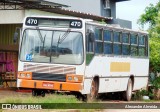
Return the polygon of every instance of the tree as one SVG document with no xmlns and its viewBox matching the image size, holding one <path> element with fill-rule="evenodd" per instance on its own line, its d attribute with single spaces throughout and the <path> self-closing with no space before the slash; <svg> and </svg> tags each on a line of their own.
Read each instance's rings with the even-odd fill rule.
<svg viewBox="0 0 160 112">
<path fill-rule="evenodd" d="M 155 25 L 147 31 L 149 31 L 149 35 L 150 39 L 149 37 L 150 52 L 150 67 L 152 67 L 153 71 L 156 72 L 160 72 L 160 15 L 159 13 L 157 17 L 155 17 Z"/>
<path fill-rule="evenodd" d="M 145 9 L 145 13 L 141 15 L 139 21 L 138 19 L 138 24 L 142 25 L 143 26 L 147 23 L 149 23 L 150 27 L 152 27 L 156 24 L 155 20 L 157 19 L 155 19 L 158 15 L 159 10 L 160 12 L 160 2 L 158 2 L 155 6 L 152 4 L 151 4 L 147 7 Z"/>
<path fill-rule="evenodd" d="M 160 2 L 159 2 L 154 6 L 153 4 L 149 4 L 151 5 L 147 7 L 146 6 L 145 13 L 141 15 L 139 20 L 138 21 L 139 24 L 143 26 L 144 24 L 149 23 L 150 27 L 148 30 L 149 34 L 149 38 L 150 54 L 150 67 L 153 72 L 156 72 L 154 73 L 160 72 Z"/>
</svg>

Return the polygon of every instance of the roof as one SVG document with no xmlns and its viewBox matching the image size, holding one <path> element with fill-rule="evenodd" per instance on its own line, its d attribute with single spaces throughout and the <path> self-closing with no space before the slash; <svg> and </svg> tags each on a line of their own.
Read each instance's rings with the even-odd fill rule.
<svg viewBox="0 0 160 112">
<path fill-rule="evenodd" d="M 108 21 L 113 19 L 110 17 L 97 16 L 97 15 L 87 13 L 76 11 L 65 9 L 61 8 L 64 7 L 70 7 L 67 5 L 65 5 L 53 2 L 49 2 L 45 0 L 1 0 L 0 3 L 0 10 L 16 10 L 33 9 L 38 9 L 38 10 L 50 12 L 60 14 L 72 16 L 83 18 L 89 19 L 93 19 L 99 21 L 103 21 L 101 20 Z"/>
<path fill-rule="evenodd" d="M 39 9 L 46 8 L 44 9 L 49 8 L 64 7 L 70 7 L 67 5 L 61 4 L 53 2 L 51 2 L 44 0 L 1 0 L 0 3 L 0 10 L 14 10 L 29 9 Z"/>
<path fill-rule="evenodd" d="M 98 16 L 93 14 L 87 13 L 76 11 L 66 9 L 60 8 L 62 9 L 56 8 L 52 9 L 39 9 L 43 11 L 55 13 L 67 15 L 77 17 L 88 19 L 91 19 L 99 21 L 105 20 L 103 21 L 109 21 L 113 19 L 112 17 L 108 17 Z"/>
</svg>

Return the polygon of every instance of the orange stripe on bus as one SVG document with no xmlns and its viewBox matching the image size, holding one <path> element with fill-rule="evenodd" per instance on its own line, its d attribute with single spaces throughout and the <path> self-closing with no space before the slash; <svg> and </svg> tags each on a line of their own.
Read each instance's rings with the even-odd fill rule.
<svg viewBox="0 0 160 112">
<path fill-rule="evenodd" d="M 50 81 L 43 81 L 33 80 L 29 80 L 21 79 L 20 87 L 25 88 L 41 89 L 46 89 L 55 90 L 70 91 L 78 91 L 82 90 L 82 86 L 81 83 L 66 82 L 62 82 Z M 43 83 L 51 85 L 52 86 L 45 87 L 44 88 Z M 53 87 L 52 85 L 53 83 Z"/>
<path fill-rule="evenodd" d="M 130 72 L 130 63 L 128 62 L 111 62 L 110 65 L 110 72 Z"/>
</svg>

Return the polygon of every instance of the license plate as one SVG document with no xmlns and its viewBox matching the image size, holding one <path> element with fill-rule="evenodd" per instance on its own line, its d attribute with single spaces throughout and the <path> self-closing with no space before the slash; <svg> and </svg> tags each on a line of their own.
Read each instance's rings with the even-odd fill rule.
<svg viewBox="0 0 160 112">
<path fill-rule="evenodd" d="M 44 82 L 43 81 L 42 86 L 45 87 L 53 88 L 54 83 L 53 85 L 53 83 Z"/>
</svg>

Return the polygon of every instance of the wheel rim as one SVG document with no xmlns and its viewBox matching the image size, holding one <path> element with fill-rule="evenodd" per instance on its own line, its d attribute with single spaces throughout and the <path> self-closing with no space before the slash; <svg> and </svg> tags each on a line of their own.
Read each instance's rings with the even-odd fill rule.
<svg viewBox="0 0 160 112">
<path fill-rule="evenodd" d="M 91 87 L 91 99 L 93 99 L 96 95 L 96 88 L 95 81 L 93 81 Z"/>
<path fill-rule="evenodd" d="M 43 91 L 41 91 L 41 96 L 44 97 L 45 96 L 45 92 Z"/>
<path fill-rule="evenodd" d="M 132 86 L 130 81 L 128 88 L 128 96 L 131 97 L 132 93 Z"/>
<path fill-rule="evenodd" d="M 37 94 L 35 90 L 33 90 L 32 93 L 33 96 L 36 96 Z"/>
</svg>

